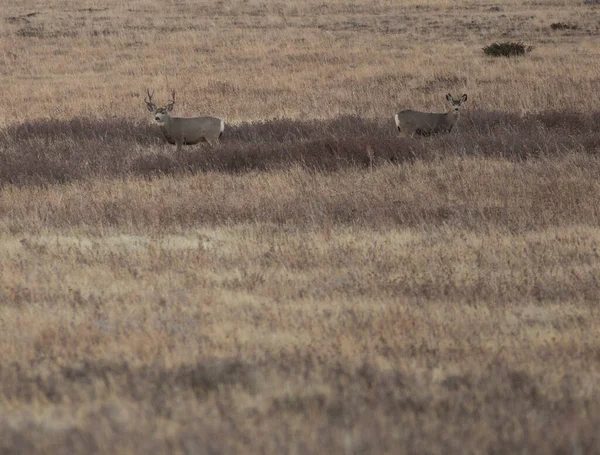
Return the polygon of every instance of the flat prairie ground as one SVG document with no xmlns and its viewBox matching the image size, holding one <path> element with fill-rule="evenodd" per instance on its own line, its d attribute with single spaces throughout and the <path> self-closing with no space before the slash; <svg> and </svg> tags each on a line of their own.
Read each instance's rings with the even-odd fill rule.
<svg viewBox="0 0 600 455">
<path fill-rule="evenodd" d="M 0 454 L 139 454 L 268 453 L 592 454 L 600 452 L 600 103 L 600 5 L 571 1 L 322 1 L 226 0 L 215 2 L 135 0 L 127 1 L 5 0 L 0 10 L 0 284 Z M 162 140 L 143 103 L 146 88 L 154 88 L 160 105 L 176 90 L 175 115 L 219 115 L 229 122 L 222 142 L 214 148 L 198 145 L 177 152 Z M 450 135 L 402 138 L 395 130 L 393 115 L 403 108 L 442 112 L 447 93 L 469 95 L 462 117 Z M 522 42 L 534 48 L 521 58 L 487 58 L 481 48 L 496 41 Z"/>
</svg>

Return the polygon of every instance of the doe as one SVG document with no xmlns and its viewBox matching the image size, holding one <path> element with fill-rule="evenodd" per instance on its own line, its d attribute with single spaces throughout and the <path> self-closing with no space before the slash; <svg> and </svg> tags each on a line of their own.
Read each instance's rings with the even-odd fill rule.
<svg viewBox="0 0 600 455">
<path fill-rule="evenodd" d="M 467 100 L 467 95 L 463 94 L 459 99 L 454 99 L 451 94 L 447 94 L 446 99 L 450 102 L 451 106 L 450 110 L 446 113 L 432 113 L 410 110 L 406 110 L 399 112 L 395 115 L 395 122 L 398 129 L 401 133 L 412 136 L 415 134 L 425 136 L 445 132 L 450 132 L 457 121 L 460 115 L 459 109 L 462 103 Z"/>
</svg>

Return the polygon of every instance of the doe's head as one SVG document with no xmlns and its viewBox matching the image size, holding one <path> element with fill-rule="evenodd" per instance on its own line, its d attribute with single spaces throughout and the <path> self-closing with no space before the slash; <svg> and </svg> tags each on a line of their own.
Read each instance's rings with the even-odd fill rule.
<svg viewBox="0 0 600 455">
<path fill-rule="evenodd" d="M 145 98 L 145 102 L 148 110 L 154 114 L 154 118 L 156 122 L 160 124 L 165 123 L 168 117 L 170 117 L 169 113 L 172 111 L 175 103 L 175 90 L 172 94 L 172 99 L 167 106 L 163 107 L 158 107 L 152 102 L 152 98 L 154 91 L 151 93 L 147 90 L 148 99 Z"/>
<path fill-rule="evenodd" d="M 455 111 L 459 111 L 461 104 L 467 100 L 467 94 L 463 94 L 460 98 L 456 99 L 454 99 L 452 95 L 449 92 L 446 96 L 446 98 L 454 109 Z"/>
</svg>

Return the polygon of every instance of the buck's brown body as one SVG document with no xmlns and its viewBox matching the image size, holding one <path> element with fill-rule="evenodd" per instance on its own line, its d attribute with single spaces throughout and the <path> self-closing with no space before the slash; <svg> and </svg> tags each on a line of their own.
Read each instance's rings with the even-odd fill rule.
<svg viewBox="0 0 600 455">
<path fill-rule="evenodd" d="M 158 124 L 165 138 L 169 143 L 177 146 L 177 151 L 181 150 L 182 145 L 192 145 L 202 142 L 206 142 L 211 146 L 218 142 L 222 135 L 224 130 L 225 124 L 224 120 L 214 117 L 198 117 L 190 118 L 172 117 L 170 114 L 173 108 L 175 101 L 175 92 L 173 92 L 172 101 L 165 107 L 158 108 L 152 101 L 152 94 L 148 91 L 149 98 L 146 102 L 148 110 L 153 112 L 155 120 Z"/>
</svg>

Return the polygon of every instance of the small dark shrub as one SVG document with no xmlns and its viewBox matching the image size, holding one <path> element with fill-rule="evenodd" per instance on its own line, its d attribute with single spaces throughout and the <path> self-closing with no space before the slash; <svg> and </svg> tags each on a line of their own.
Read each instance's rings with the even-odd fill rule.
<svg viewBox="0 0 600 455">
<path fill-rule="evenodd" d="M 494 43 L 490 45 L 483 48 L 484 53 L 487 55 L 497 57 L 506 57 L 523 55 L 527 52 L 529 52 L 534 48 L 531 46 L 526 46 L 522 43 L 518 42 L 504 42 L 500 43 Z"/>
<path fill-rule="evenodd" d="M 550 27 L 551 27 L 552 30 L 574 30 L 578 29 L 578 26 L 576 25 L 558 22 L 556 23 L 552 23 Z"/>
</svg>

